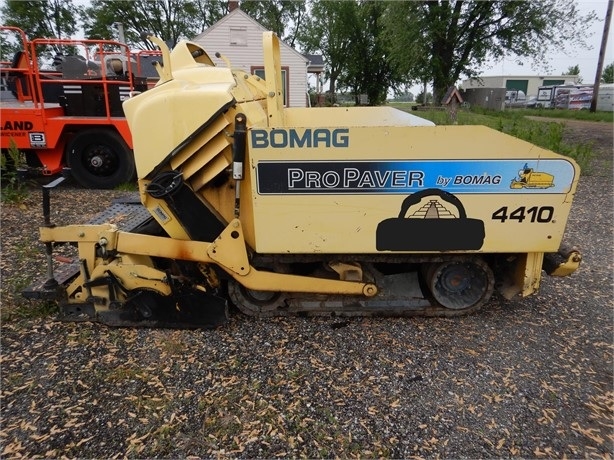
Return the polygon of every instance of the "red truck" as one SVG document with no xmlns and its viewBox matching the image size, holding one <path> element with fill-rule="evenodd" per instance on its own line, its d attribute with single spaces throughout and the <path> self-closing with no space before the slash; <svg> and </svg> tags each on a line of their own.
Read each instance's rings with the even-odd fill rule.
<svg viewBox="0 0 614 460">
<path fill-rule="evenodd" d="M 12 33 L 23 45 L 14 55 L 11 62 L 3 62 L 1 69 L 4 86 L 0 99 L 0 144 L 3 154 L 13 146 L 24 154 L 28 170 L 54 176 L 68 166 L 71 175 L 78 183 L 87 188 L 113 188 L 132 180 L 135 174 L 132 140 L 121 104 L 134 92 L 146 91 L 158 78 L 153 62 L 160 57 L 159 51 L 134 53 L 125 44 L 107 40 L 74 40 L 39 38 L 28 41 L 22 29 L 2 25 L 0 33 Z"/>
</svg>

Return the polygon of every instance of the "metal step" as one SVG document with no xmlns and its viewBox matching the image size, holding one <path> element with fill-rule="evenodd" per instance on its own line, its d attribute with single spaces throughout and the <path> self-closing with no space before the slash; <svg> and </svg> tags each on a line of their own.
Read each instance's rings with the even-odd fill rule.
<svg viewBox="0 0 614 460">
<path fill-rule="evenodd" d="M 129 232 L 134 232 L 152 219 L 152 217 L 148 210 L 142 205 L 139 199 L 138 192 L 129 196 L 124 197 L 112 201 L 111 205 L 106 209 L 97 215 L 87 223 L 95 225 L 107 223 L 115 224 L 119 230 Z M 28 299 L 41 300 L 60 300 L 64 294 L 62 287 L 64 284 L 79 274 L 79 264 L 77 260 L 75 262 L 61 265 L 54 270 L 54 277 L 57 282 L 57 287 L 53 287 L 49 288 L 48 279 L 42 279 L 38 280 L 23 290 L 22 291 L 22 296 Z"/>
</svg>

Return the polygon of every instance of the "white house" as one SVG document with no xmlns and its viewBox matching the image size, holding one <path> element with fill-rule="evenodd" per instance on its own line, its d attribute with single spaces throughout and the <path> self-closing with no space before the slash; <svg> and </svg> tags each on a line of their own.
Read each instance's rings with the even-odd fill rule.
<svg viewBox="0 0 614 460">
<path fill-rule="evenodd" d="M 264 65 L 262 35 L 266 29 L 240 9 L 235 7 L 228 15 L 191 40 L 204 48 L 216 65 L 227 66 L 223 61 L 214 56 L 218 52 L 230 61 L 232 68 L 237 68 L 264 78 Z M 307 77 L 309 60 L 299 52 L 284 43 L 280 42 L 282 77 L 284 88 L 284 104 L 289 107 L 307 107 Z"/>
</svg>

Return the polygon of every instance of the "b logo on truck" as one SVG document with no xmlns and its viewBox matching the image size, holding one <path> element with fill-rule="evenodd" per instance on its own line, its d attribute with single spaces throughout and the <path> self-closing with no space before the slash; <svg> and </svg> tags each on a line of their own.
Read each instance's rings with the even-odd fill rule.
<svg viewBox="0 0 614 460">
<path fill-rule="evenodd" d="M 34 148 L 35 147 L 39 148 L 44 147 L 42 148 L 47 147 L 45 134 L 41 132 L 32 132 L 28 133 L 30 141 L 30 146 Z"/>
</svg>

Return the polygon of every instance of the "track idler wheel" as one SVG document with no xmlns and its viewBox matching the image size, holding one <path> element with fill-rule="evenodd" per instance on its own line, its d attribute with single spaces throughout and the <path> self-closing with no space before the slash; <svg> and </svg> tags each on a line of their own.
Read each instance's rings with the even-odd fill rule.
<svg viewBox="0 0 614 460">
<path fill-rule="evenodd" d="M 476 310 L 483 306 L 490 298 L 494 289 L 494 276 L 492 270 L 485 261 L 478 257 L 460 258 L 447 261 L 428 264 L 424 272 L 425 280 L 432 295 L 439 305 L 459 313 L 467 313 L 467 310 Z"/>
<path fill-rule="evenodd" d="M 286 305 L 284 294 L 280 292 L 258 291 L 246 288 L 233 279 L 228 282 L 228 294 L 233 304 L 242 312 L 250 316 L 260 317 L 283 316 Z"/>
</svg>

